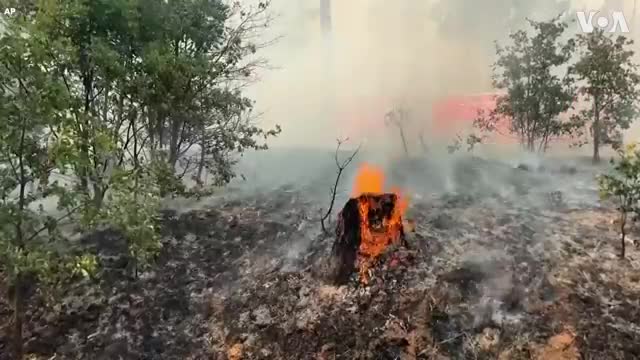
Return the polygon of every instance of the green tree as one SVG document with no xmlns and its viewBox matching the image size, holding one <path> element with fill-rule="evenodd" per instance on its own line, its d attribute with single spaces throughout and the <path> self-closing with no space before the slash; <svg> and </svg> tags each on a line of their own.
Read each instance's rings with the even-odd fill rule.
<svg viewBox="0 0 640 360">
<path fill-rule="evenodd" d="M 195 177 L 201 183 L 205 167 L 213 175 L 217 183 L 227 183 L 233 175 L 233 156 L 248 149 L 262 149 L 267 147 L 259 140 L 278 135 L 280 128 L 264 130 L 254 125 L 249 114 L 253 103 L 241 93 L 243 86 L 252 81 L 256 72 L 265 62 L 254 54 L 264 43 L 258 42 L 258 32 L 269 24 L 268 3 L 260 3 L 254 7 L 241 7 L 238 2 L 230 6 L 221 1 L 101 0 L 41 0 L 42 5 L 37 23 L 48 34 L 47 45 L 72 99 L 72 117 L 64 129 L 69 138 L 79 139 L 61 153 L 76 157 L 73 172 L 79 177 L 79 188 L 99 209 L 110 186 L 110 175 L 119 168 L 134 168 L 154 164 L 163 196 L 184 192 L 182 180 L 185 174 L 197 170 Z M 193 155 L 199 146 L 200 156 Z"/>
<path fill-rule="evenodd" d="M 636 143 L 628 145 L 625 149 L 618 149 L 619 157 L 617 161 L 611 160 L 614 166 L 612 173 L 600 175 L 598 178 L 601 198 L 606 199 L 613 199 L 616 203 L 619 214 L 619 218 L 618 223 L 620 227 L 621 239 L 621 250 L 620 257 L 624 259 L 626 246 L 626 228 L 630 215 L 635 214 L 636 218 L 640 214 L 638 204 L 640 200 L 640 149 Z"/>
<path fill-rule="evenodd" d="M 87 203 L 86 210 L 94 215 L 101 208 L 104 197 L 110 186 L 109 180 L 112 172 L 123 164 L 130 148 L 131 131 L 126 133 L 129 117 L 136 115 L 131 106 L 128 83 L 132 78 L 132 42 L 130 32 L 135 23 L 128 23 L 130 3 L 126 1 L 41 0 L 34 24 L 38 32 L 44 35 L 39 38 L 49 57 L 51 64 L 49 70 L 63 82 L 66 95 L 69 99 L 68 110 L 69 116 L 50 130 L 57 143 L 56 158 L 70 165 L 68 171 L 77 178 L 77 191 L 81 193 Z M 127 144 L 126 149 L 121 146 Z"/>
<path fill-rule="evenodd" d="M 68 115 L 63 120 L 49 127 L 53 145 L 50 150 L 63 172 L 74 176 L 81 224 L 89 231 L 98 226 L 108 226 L 120 231 L 128 242 L 130 268 L 136 278 L 138 273 L 138 264 L 146 265 L 160 249 L 160 240 L 154 224 L 159 202 L 159 194 L 149 182 L 149 176 L 141 176 L 149 172 L 150 164 L 146 160 L 143 110 L 139 103 L 136 85 L 140 49 L 137 14 L 143 4 L 136 1 L 124 1 L 42 0 L 33 26 L 42 36 L 37 38 L 50 63 L 48 70 L 63 86 L 64 95 L 69 99 L 66 109 Z"/>
<path fill-rule="evenodd" d="M 73 191 L 52 179 L 51 174 L 58 167 L 66 164 L 54 162 L 49 145 L 52 140 L 49 129 L 64 121 L 69 100 L 64 90 L 64 84 L 46 71 L 48 65 L 45 49 L 40 46 L 37 33 L 17 20 L 8 24 L 4 35 L 0 37 L 0 273 L 9 286 L 14 309 L 13 329 L 15 358 L 22 359 L 22 325 L 27 293 L 39 285 L 54 285 L 62 279 L 81 273 L 85 275 L 95 267 L 95 259 L 87 256 L 75 255 L 65 246 L 60 246 L 64 239 L 58 228 L 59 223 L 78 210 Z M 43 208 L 43 201 L 57 199 L 60 216 L 54 217 Z"/>
<path fill-rule="evenodd" d="M 265 140 L 280 133 L 280 127 L 266 130 L 256 126 L 251 111 L 254 104 L 242 92 L 265 62 L 255 54 L 265 43 L 259 41 L 259 33 L 270 21 L 267 1 L 246 7 L 217 0 L 164 1 L 158 0 L 35 0 L 24 2 L 26 11 L 8 20 L 0 40 L 0 193 L 0 271 L 14 289 L 16 349 L 17 357 L 22 357 L 21 328 L 25 289 L 69 275 L 85 273 L 97 264 L 93 258 L 59 250 L 73 247 L 53 245 L 65 241 L 57 226 L 61 220 L 78 221 L 89 231 L 96 225 L 112 226 L 121 231 L 128 240 L 131 271 L 136 277 L 139 268 L 150 263 L 161 247 L 155 224 L 161 196 L 184 194 L 183 176 L 193 169 L 197 170 L 195 177 L 201 184 L 205 170 L 212 174 L 216 185 L 230 181 L 237 156 L 247 149 L 266 149 Z M 39 201 L 58 200 L 60 216 L 54 217 L 37 206 Z M 68 174 L 75 180 L 63 186 L 54 179 Z M 190 149 L 200 147 L 195 156 Z"/>
<path fill-rule="evenodd" d="M 498 59 L 493 66 L 493 82 L 495 88 L 506 93 L 497 98 L 496 106 L 489 114 L 482 114 L 480 119 L 474 124 L 484 131 L 496 131 L 498 123 L 507 119 L 510 123 L 510 132 L 518 136 L 522 145 L 529 151 L 546 151 L 550 138 L 570 131 L 569 126 L 560 120 L 559 116 L 570 108 L 573 100 L 571 78 L 567 76 L 559 77 L 557 74 L 570 58 L 574 47 L 574 41 L 560 42 L 567 25 L 556 18 L 546 22 L 528 21 L 533 31 L 532 35 L 522 29 L 510 35 L 511 44 L 504 47 L 496 46 Z"/>
<path fill-rule="evenodd" d="M 100 224 L 114 225 L 127 235 L 133 264 L 138 262 L 137 255 L 149 260 L 151 250 L 159 249 L 156 236 L 137 230 L 138 226 L 149 231 L 160 196 L 187 194 L 182 177 L 197 166 L 199 183 L 205 168 L 214 176 L 215 184 L 224 184 L 233 177 L 234 156 L 248 148 L 262 149 L 267 147 L 258 140 L 278 134 L 281 129 L 265 130 L 253 125 L 248 115 L 253 103 L 241 93 L 242 85 L 252 80 L 253 73 L 262 64 L 260 59 L 250 58 L 260 46 L 253 41 L 257 31 L 268 25 L 267 2 L 252 8 L 244 8 L 235 2 L 231 7 L 220 1 L 198 0 L 180 1 L 142 0 L 40 0 L 35 25 L 45 36 L 40 39 L 52 63 L 51 69 L 65 85 L 71 115 L 50 130 L 56 141 L 56 159 L 70 165 L 68 171 L 78 178 L 77 188 L 85 203 L 83 207 L 84 223 L 93 226 Z M 200 155 L 196 157 L 190 149 L 200 144 Z M 140 201 L 119 204 L 132 198 Z"/>
<path fill-rule="evenodd" d="M 623 36 L 619 36 L 614 39 L 606 34 L 600 28 L 591 33 L 577 35 L 577 40 L 579 59 L 569 70 L 580 82 L 579 94 L 592 105 L 589 109 L 580 111 L 580 113 L 573 117 L 576 124 L 583 127 L 589 123 L 593 142 L 593 162 L 600 162 L 600 146 L 605 145 L 612 145 L 616 147 L 622 145 L 622 135 L 621 130 L 628 129 L 638 111 L 638 102 L 640 77 L 637 72 L 639 67 L 633 61 L 634 52 L 631 48 L 633 41 Z"/>
<path fill-rule="evenodd" d="M 179 178 L 195 169 L 194 179 L 202 185 L 205 168 L 213 175 L 215 185 L 226 184 L 234 175 L 231 167 L 236 163 L 232 155 L 241 153 L 247 149 L 266 149 L 266 144 L 259 141 L 280 133 L 280 128 L 265 130 L 255 126 L 251 112 L 253 103 L 243 95 L 241 90 L 255 78 L 256 71 L 265 65 L 265 61 L 254 54 L 268 43 L 260 41 L 259 32 L 269 25 L 268 2 L 259 2 L 255 7 L 241 7 L 238 2 L 229 7 L 220 1 L 184 1 L 155 5 L 155 18 L 164 19 L 149 38 L 155 39 L 143 50 L 140 101 L 149 110 L 147 130 L 150 150 L 155 157 L 162 157 Z"/>
</svg>

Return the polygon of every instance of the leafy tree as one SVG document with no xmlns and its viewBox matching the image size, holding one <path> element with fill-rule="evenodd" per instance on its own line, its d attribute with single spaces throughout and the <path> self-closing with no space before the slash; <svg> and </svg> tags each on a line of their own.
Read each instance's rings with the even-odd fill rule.
<svg viewBox="0 0 640 360">
<path fill-rule="evenodd" d="M 85 207 L 94 215 L 100 209 L 105 195 L 110 186 L 109 181 L 112 171 L 123 164 L 127 151 L 119 146 L 130 143 L 131 131 L 124 134 L 129 118 L 134 111 L 128 107 L 130 94 L 127 84 L 131 80 L 132 44 L 127 17 L 130 3 L 125 1 L 41 0 L 34 26 L 42 36 L 38 39 L 46 50 L 50 63 L 49 70 L 59 78 L 69 99 L 68 108 L 69 116 L 51 128 L 51 133 L 56 142 L 55 156 L 58 161 L 63 161 L 69 165 L 65 170 L 77 177 L 76 189 L 93 208 Z"/>
<path fill-rule="evenodd" d="M 43 0 L 39 26 L 50 35 L 46 40 L 60 75 L 64 79 L 73 101 L 73 117 L 65 126 L 66 134 L 81 141 L 65 142 L 71 146 L 60 153 L 76 157 L 74 172 L 79 178 L 79 189 L 99 208 L 110 185 L 110 175 L 119 167 L 128 168 L 155 164 L 161 187 L 161 195 L 185 194 L 182 182 L 184 175 L 197 168 L 196 180 L 201 183 L 205 169 L 213 174 L 216 184 L 228 182 L 233 176 L 233 156 L 248 149 L 263 149 L 267 146 L 259 141 L 280 133 L 280 128 L 264 130 L 254 125 L 249 114 L 253 104 L 241 92 L 243 86 L 252 81 L 256 71 L 265 63 L 254 55 L 258 49 L 267 44 L 258 42 L 257 32 L 269 24 L 268 2 L 247 8 L 235 2 L 230 6 L 221 1 L 191 0 L 187 1 L 135 0 L 112 1 L 106 0 Z M 164 170 L 159 162 L 164 162 L 168 165 Z M 193 156 L 199 146 L 200 156 Z"/>
<path fill-rule="evenodd" d="M 630 124 L 638 113 L 638 102 L 640 78 L 637 65 L 633 61 L 634 52 L 631 48 L 633 41 L 621 36 L 614 39 L 606 34 L 600 28 L 591 33 L 577 35 L 577 41 L 579 52 L 579 60 L 571 67 L 570 71 L 581 83 L 579 94 L 591 103 L 590 109 L 580 111 L 573 119 L 577 125 L 583 127 L 589 123 L 593 142 L 593 162 L 600 162 L 599 148 L 603 145 L 621 146 L 622 140 L 621 130 L 629 128 Z"/>
<path fill-rule="evenodd" d="M 612 198 L 616 202 L 620 217 L 619 222 L 621 237 L 621 250 L 620 257 L 625 258 L 625 252 L 626 226 L 628 222 L 629 216 L 635 214 L 636 218 L 640 213 L 638 203 L 640 200 L 640 149 L 636 143 L 628 145 L 625 149 L 618 149 L 619 159 L 616 161 L 612 159 L 613 169 L 612 173 L 601 175 L 598 178 L 601 198 L 606 199 Z"/>
<path fill-rule="evenodd" d="M 238 112 L 234 115 L 212 114 L 213 123 L 204 129 L 203 135 L 199 137 L 200 143 L 200 153 L 198 161 L 198 171 L 195 179 L 202 187 L 204 184 L 203 169 L 207 169 L 212 176 L 211 185 L 218 186 L 226 184 L 237 175 L 232 168 L 238 161 L 236 154 L 242 154 L 246 149 L 261 150 L 266 150 L 268 147 L 266 143 L 262 143 L 258 140 L 265 140 L 280 133 L 281 129 L 278 125 L 273 129 L 265 130 L 255 125 L 250 112 Z"/>
<path fill-rule="evenodd" d="M 39 35 L 30 28 L 22 27 L 18 20 L 9 24 L 4 36 L 0 37 L 0 273 L 9 286 L 14 309 L 13 327 L 15 358 L 22 359 L 22 333 L 23 315 L 28 294 L 32 293 L 38 285 L 54 285 L 63 279 L 80 274 L 87 275 L 96 266 L 94 258 L 69 252 L 62 252 L 60 244 L 64 239 L 58 227 L 59 223 L 78 210 L 73 191 L 49 177 L 56 168 L 66 164 L 54 162 L 48 145 L 52 140 L 49 129 L 64 121 L 69 99 L 66 95 L 63 84 L 45 70 L 47 63 L 45 51 L 37 40 Z M 57 198 L 60 216 L 55 217 L 45 211 L 42 202 L 53 197 Z"/>
<path fill-rule="evenodd" d="M 243 8 L 236 2 L 230 7 L 219 1 L 185 1 L 156 6 L 160 19 L 165 19 L 153 34 L 157 39 L 143 50 L 141 79 L 142 84 L 141 101 L 150 111 L 147 130 L 150 149 L 154 156 L 164 158 L 180 179 L 188 172 L 196 169 L 195 180 L 202 185 L 205 168 L 214 176 L 214 185 L 226 184 L 234 175 L 231 167 L 236 163 L 233 154 L 243 153 L 246 149 L 265 149 L 266 145 L 258 140 L 280 134 L 280 127 L 264 130 L 254 125 L 251 110 L 254 104 L 240 92 L 245 85 L 253 81 L 256 71 L 264 65 L 264 61 L 255 56 L 256 51 L 267 44 L 259 42 L 258 31 L 269 25 L 268 2 L 260 2 L 254 7 Z"/>
<path fill-rule="evenodd" d="M 85 223 L 93 225 L 111 221 L 126 230 L 124 215 L 104 208 L 103 200 L 109 191 L 120 192 L 124 189 L 156 196 L 188 195 L 182 177 L 197 165 L 196 179 L 201 184 L 205 167 L 212 174 L 216 185 L 227 183 L 233 176 L 234 156 L 248 148 L 264 149 L 267 145 L 259 143 L 259 139 L 277 135 L 281 129 L 264 130 L 252 124 L 248 115 L 253 103 L 241 94 L 241 86 L 251 80 L 255 69 L 261 65 L 260 60 L 248 59 L 260 46 L 253 41 L 257 31 L 268 24 L 267 3 L 259 3 L 257 7 L 246 10 L 237 3 L 229 6 L 220 1 L 193 0 L 180 2 L 155 0 L 90 1 L 86 0 L 41 0 L 41 9 L 35 22 L 39 30 L 49 35 L 41 40 L 47 48 L 55 71 L 64 83 L 70 102 L 70 117 L 51 131 L 57 140 L 56 157 L 72 165 L 70 170 L 78 179 L 78 189 L 85 201 Z M 131 187 L 147 184 L 153 178 L 156 191 L 150 193 L 142 189 L 135 190 Z M 200 157 L 193 156 L 194 145 L 200 145 Z M 132 246 L 138 241 L 130 238 Z M 120 197 L 108 196 L 111 201 Z M 157 202 L 149 198 L 149 205 Z"/>
<path fill-rule="evenodd" d="M 201 181 L 205 169 L 211 172 L 217 185 L 231 180 L 236 156 L 247 149 L 264 149 L 267 145 L 261 141 L 279 133 L 280 127 L 266 131 L 254 125 L 250 112 L 253 104 L 242 92 L 243 87 L 254 79 L 255 71 L 265 64 L 255 53 L 262 45 L 256 36 L 269 22 L 266 2 L 249 8 L 216 0 L 163 1 L 159 0 L 28 0 L 29 11 L 10 21 L 0 44 L 0 196 L 0 271 L 14 289 L 16 348 L 17 358 L 21 357 L 22 312 L 27 288 L 64 275 L 87 274 L 96 264 L 94 258 L 59 252 L 54 244 L 65 240 L 56 225 L 63 220 L 80 220 L 87 230 L 97 225 L 111 226 L 120 230 L 128 240 L 132 272 L 149 263 L 161 247 L 156 226 L 156 216 L 161 196 L 186 193 L 182 177 L 197 165 L 197 179 Z M 37 206 L 38 200 L 58 199 L 61 217 L 53 217 Z M 64 186 L 49 178 L 53 175 L 72 175 L 76 180 Z M 188 151 L 197 145 L 201 148 L 199 157 Z"/>
<path fill-rule="evenodd" d="M 496 88 L 505 92 L 505 95 L 498 96 L 495 107 L 489 114 L 480 114 L 481 118 L 474 125 L 484 131 L 496 131 L 498 123 L 506 119 L 510 120 L 510 132 L 518 136 L 523 146 L 529 151 L 546 151 L 550 138 L 571 131 L 569 124 L 563 123 L 558 116 L 570 108 L 573 100 L 571 78 L 567 76 L 561 78 L 556 74 L 570 59 L 574 46 L 572 39 L 563 44 L 560 39 L 568 25 L 555 18 L 546 22 L 528 21 L 533 30 L 533 35 L 522 29 L 510 35 L 512 43 L 506 47 L 496 46 L 498 59 L 493 66 L 493 81 Z"/>
</svg>

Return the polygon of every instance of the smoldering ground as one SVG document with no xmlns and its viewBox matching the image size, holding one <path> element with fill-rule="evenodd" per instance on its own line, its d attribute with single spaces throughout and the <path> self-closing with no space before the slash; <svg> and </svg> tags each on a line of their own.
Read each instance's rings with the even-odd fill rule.
<svg viewBox="0 0 640 360">
<path fill-rule="evenodd" d="M 640 293 L 637 275 L 640 264 L 637 251 L 631 251 L 626 261 L 617 260 L 618 235 L 610 221 L 614 210 L 598 201 L 592 178 L 596 169 L 578 162 L 567 168 L 567 162 L 542 161 L 518 167 L 508 163 L 460 155 L 450 158 L 454 171 L 448 175 L 427 159 L 382 164 L 389 181 L 405 188 L 411 202 L 406 216 L 416 221 L 416 231 L 409 235 L 410 249 L 390 248 L 373 270 L 370 286 L 362 286 L 356 278 L 344 286 L 334 287 L 320 275 L 334 238 L 321 233 L 318 212 L 329 204 L 329 189 L 322 184 L 332 182 L 335 171 L 331 151 L 293 153 L 281 151 L 265 152 L 250 167 L 257 172 L 245 182 L 197 204 L 198 210 L 162 212 L 163 250 L 156 264 L 133 283 L 126 275 L 126 244 L 116 233 L 102 232 L 81 240 L 100 255 L 102 267 L 100 280 L 79 284 L 61 297 L 61 305 L 51 309 L 34 303 L 28 312 L 27 349 L 45 358 L 75 356 L 173 359 L 214 357 L 234 359 L 397 358 L 532 358 L 632 358 L 639 355 L 636 306 Z M 339 189 L 338 211 L 351 192 L 353 173 L 360 161 L 376 162 L 377 155 L 364 151 L 361 158 L 350 167 Z"/>
</svg>

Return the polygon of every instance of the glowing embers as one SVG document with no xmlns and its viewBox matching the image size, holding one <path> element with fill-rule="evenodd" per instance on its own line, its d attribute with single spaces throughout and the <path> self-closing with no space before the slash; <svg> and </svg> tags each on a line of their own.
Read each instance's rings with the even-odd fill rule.
<svg viewBox="0 0 640 360">
<path fill-rule="evenodd" d="M 336 261 L 335 281 L 342 284 L 347 281 L 354 269 L 354 264 L 357 264 L 361 282 L 367 284 L 369 280 L 369 271 L 379 258 L 389 246 L 396 244 L 406 244 L 402 217 L 408 206 L 408 200 L 397 190 L 383 193 L 384 179 L 383 172 L 378 168 L 365 164 L 360 167 L 354 183 L 353 196 L 345 205 L 339 216 L 336 232 L 337 237 L 333 249 L 333 256 Z"/>
</svg>

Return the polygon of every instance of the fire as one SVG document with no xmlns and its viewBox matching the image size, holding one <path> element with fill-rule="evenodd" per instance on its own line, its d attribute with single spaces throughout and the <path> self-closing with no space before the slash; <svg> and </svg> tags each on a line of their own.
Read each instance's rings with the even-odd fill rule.
<svg viewBox="0 0 640 360">
<path fill-rule="evenodd" d="M 354 198 L 366 193 L 379 194 L 383 192 L 384 177 L 383 170 L 365 163 L 361 165 L 356 176 L 353 192 L 353 196 Z"/>
<path fill-rule="evenodd" d="M 403 232 L 402 218 L 408 206 L 408 198 L 397 188 L 393 188 L 388 192 L 384 192 L 384 174 L 382 170 L 369 164 L 363 164 L 359 169 L 355 180 L 352 197 L 358 199 L 360 218 L 360 234 L 361 240 L 359 250 L 359 268 L 360 278 L 363 283 L 368 283 L 368 270 L 389 245 L 398 243 L 402 240 Z"/>
</svg>

